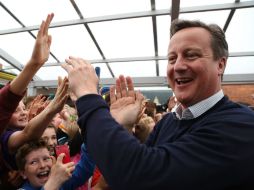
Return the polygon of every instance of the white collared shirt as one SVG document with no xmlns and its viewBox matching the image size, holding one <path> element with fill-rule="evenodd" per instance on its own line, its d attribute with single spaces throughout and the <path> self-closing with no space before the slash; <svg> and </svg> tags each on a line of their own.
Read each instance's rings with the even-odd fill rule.
<svg viewBox="0 0 254 190">
<path fill-rule="evenodd" d="M 216 93 L 208 98 L 203 100 L 200 102 L 191 106 L 186 109 L 182 110 L 182 108 L 181 104 L 176 108 L 175 112 L 178 119 L 182 120 L 187 120 L 191 119 L 196 118 L 207 111 L 208 110 L 212 107 L 219 101 L 224 97 L 224 93 L 223 93 L 222 89 Z"/>
</svg>

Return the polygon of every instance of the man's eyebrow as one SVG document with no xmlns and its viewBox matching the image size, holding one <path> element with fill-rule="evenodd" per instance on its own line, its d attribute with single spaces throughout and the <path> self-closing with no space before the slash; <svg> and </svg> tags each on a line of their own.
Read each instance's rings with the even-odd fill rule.
<svg viewBox="0 0 254 190">
<path fill-rule="evenodd" d="M 194 51 L 192 50 L 196 51 L 199 51 L 200 53 L 201 49 L 202 48 L 198 48 L 194 47 L 192 48 L 187 48 L 183 51 L 185 52 L 190 51 Z"/>
<path fill-rule="evenodd" d="M 183 53 L 190 51 L 196 51 L 200 52 L 203 50 L 201 48 L 195 47 L 189 47 L 185 49 L 184 48 Z M 167 53 L 167 57 L 171 56 L 169 55 L 174 55 L 175 53 L 176 52 L 172 51 Z"/>
</svg>

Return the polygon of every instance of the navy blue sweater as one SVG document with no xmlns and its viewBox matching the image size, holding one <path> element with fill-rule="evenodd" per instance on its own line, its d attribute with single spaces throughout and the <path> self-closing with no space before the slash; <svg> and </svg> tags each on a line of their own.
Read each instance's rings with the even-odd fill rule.
<svg viewBox="0 0 254 190">
<path fill-rule="evenodd" d="M 254 190 L 254 112 L 245 107 L 232 102 L 225 97 L 204 114 L 193 120 L 178 120 L 172 113 L 168 114 L 155 126 L 155 130 L 150 136 L 146 144 L 142 144 L 125 130 L 111 117 L 108 106 L 100 96 L 96 95 L 86 95 L 77 100 L 77 105 L 79 116 L 79 124 L 82 130 L 89 152 L 110 186 L 112 190 L 148 190 L 153 189 L 192 190 L 205 190 L 236 189 L 240 190 L 249 189 Z"/>
</svg>

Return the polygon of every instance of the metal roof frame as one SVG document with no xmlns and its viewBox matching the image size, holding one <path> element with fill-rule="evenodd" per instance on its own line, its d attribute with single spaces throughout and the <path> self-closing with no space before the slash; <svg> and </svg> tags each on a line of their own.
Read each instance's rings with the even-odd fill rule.
<svg viewBox="0 0 254 190">
<path fill-rule="evenodd" d="M 134 84 L 137 86 L 168 86 L 167 81 L 165 81 L 165 77 L 159 77 L 159 60 L 167 60 L 167 56 L 158 56 L 157 22 L 156 20 L 157 16 L 167 15 L 171 15 L 171 20 L 177 19 L 180 13 L 187 13 L 200 12 L 224 10 L 230 10 L 230 12 L 223 28 L 225 32 L 229 24 L 234 15 L 235 10 L 238 9 L 254 7 L 254 1 L 239 2 L 239 0 L 235 0 L 235 3 L 229 3 L 212 5 L 200 6 L 186 7 L 180 8 L 180 0 L 172 0 L 172 4 L 171 9 L 163 9 L 157 10 L 155 0 L 150 0 L 151 7 L 151 11 L 146 11 L 131 13 L 119 14 L 102 16 L 96 17 L 84 18 L 79 8 L 75 2 L 75 0 L 70 0 L 71 3 L 80 19 L 59 22 L 55 22 L 50 25 L 50 28 L 61 27 L 75 25 L 84 25 L 102 58 L 101 60 L 90 60 L 91 63 L 106 63 L 110 73 L 113 78 L 101 79 L 101 84 L 106 85 L 113 84 L 115 75 L 110 67 L 109 63 L 116 62 L 146 61 L 154 60 L 156 63 L 156 77 L 144 77 L 134 78 Z M 154 48 L 154 56 L 144 57 L 139 57 L 117 58 L 111 59 L 105 57 L 103 51 L 87 24 L 91 23 L 127 19 L 140 18 L 142 17 L 151 17 L 152 21 Z M 12 34 L 14 33 L 27 32 L 35 38 L 32 31 L 39 29 L 39 25 L 26 26 L 0 1 L 0 5 L 22 26 L 20 28 L 16 28 L 5 30 L 0 30 L 0 35 Z M 224 83 L 254 83 L 254 77 L 250 74 L 241 74 L 237 75 L 224 75 Z M 6 69 L 15 68 L 19 70 L 19 71 L 23 69 L 23 65 L 5 51 L 0 48 L 0 57 L 12 66 Z M 54 86 L 58 85 L 56 81 L 41 81 L 39 77 L 34 76 L 34 80 L 30 85 L 30 87 Z M 254 56 L 254 52 L 231 52 L 230 57 L 250 56 Z M 57 62 L 44 64 L 44 67 L 53 66 L 59 66 L 60 62 L 51 51 L 52 56 Z"/>
</svg>

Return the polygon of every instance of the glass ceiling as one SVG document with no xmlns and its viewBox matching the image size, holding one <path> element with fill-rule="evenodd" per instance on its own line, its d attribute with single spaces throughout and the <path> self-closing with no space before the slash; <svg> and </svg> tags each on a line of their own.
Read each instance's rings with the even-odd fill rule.
<svg viewBox="0 0 254 190">
<path fill-rule="evenodd" d="M 170 0 L 67 0 L 0 0 L 0 62 L 3 66 L 4 71 L 18 74 L 30 57 L 39 25 L 42 20 L 46 18 L 47 14 L 53 12 L 55 16 L 48 32 L 52 35 L 51 55 L 47 63 L 39 71 L 34 79 L 33 86 L 45 86 L 56 85 L 57 76 L 66 76 L 65 72 L 60 66 L 69 55 L 78 56 L 90 60 L 93 65 L 101 68 L 101 83 L 106 85 L 111 83 L 121 74 L 132 76 L 137 86 L 167 86 L 166 78 L 167 54 L 167 48 L 169 41 L 169 31 L 171 20 L 177 17 L 183 19 L 200 20 L 206 23 L 216 23 L 224 29 L 229 45 L 230 55 L 225 73 L 225 82 L 247 82 L 254 83 L 254 26 L 253 22 L 254 16 L 254 1 L 223 0 Z"/>
</svg>

